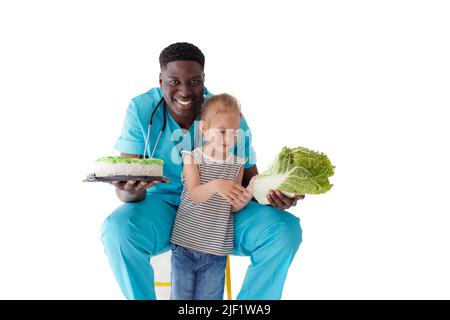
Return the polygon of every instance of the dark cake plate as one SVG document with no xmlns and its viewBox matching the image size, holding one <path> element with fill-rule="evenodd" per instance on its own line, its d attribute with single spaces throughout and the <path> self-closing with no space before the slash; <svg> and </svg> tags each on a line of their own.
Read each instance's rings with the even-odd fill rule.
<svg viewBox="0 0 450 320">
<path fill-rule="evenodd" d="M 93 173 L 94 174 L 89 174 L 83 182 L 102 182 L 123 181 L 145 181 L 149 182 L 151 181 L 158 180 L 162 182 L 169 182 L 168 179 L 162 176 L 132 176 L 118 175 L 112 176 L 98 177 Z"/>
</svg>

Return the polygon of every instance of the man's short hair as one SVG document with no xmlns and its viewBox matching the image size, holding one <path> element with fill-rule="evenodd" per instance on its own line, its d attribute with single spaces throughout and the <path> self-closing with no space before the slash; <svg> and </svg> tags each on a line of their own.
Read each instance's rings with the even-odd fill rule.
<svg viewBox="0 0 450 320">
<path fill-rule="evenodd" d="M 190 43 L 184 42 L 179 42 L 170 45 L 164 49 L 162 51 L 159 57 L 159 59 L 161 70 L 165 69 L 168 63 L 170 62 L 183 60 L 186 61 L 193 61 L 198 62 L 201 66 L 203 71 L 204 68 L 205 58 L 203 54 L 199 48 L 194 45 Z"/>
</svg>

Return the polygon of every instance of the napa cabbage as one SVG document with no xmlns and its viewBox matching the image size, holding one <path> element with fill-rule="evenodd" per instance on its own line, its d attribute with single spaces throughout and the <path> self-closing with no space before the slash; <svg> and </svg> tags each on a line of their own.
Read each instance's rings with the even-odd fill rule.
<svg viewBox="0 0 450 320">
<path fill-rule="evenodd" d="M 329 181 L 329 177 L 333 176 L 335 167 L 324 153 L 314 151 L 301 147 L 292 148 L 284 147 L 266 171 L 252 178 L 248 188 L 259 203 L 264 204 L 270 204 L 266 197 L 270 189 L 276 189 L 288 196 L 292 198 L 297 195 L 314 194 L 321 194 L 330 190 L 333 185 Z"/>
</svg>

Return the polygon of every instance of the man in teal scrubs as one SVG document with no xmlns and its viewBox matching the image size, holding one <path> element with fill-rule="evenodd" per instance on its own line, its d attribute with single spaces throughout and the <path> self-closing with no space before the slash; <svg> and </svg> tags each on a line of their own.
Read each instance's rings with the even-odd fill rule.
<svg viewBox="0 0 450 320">
<path fill-rule="evenodd" d="M 131 157 L 151 156 L 164 160 L 164 175 L 169 179 L 169 183 L 133 181 L 114 183 L 119 199 L 125 203 L 116 209 L 105 221 L 102 227 L 102 240 L 114 275 L 122 291 L 128 299 L 156 299 L 154 284 L 154 273 L 149 261 L 151 257 L 169 250 L 170 246 L 169 240 L 182 189 L 181 177 L 182 165 L 180 153 L 183 148 L 192 150 L 197 138 L 197 121 L 198 110 L 205 97 L 211 95 L 204 86 L 204 56 L 198 48 L 188 43 L 175 43 L 164 49 L 160 56 L 161 71 L 159 80 L 160 86 L 132 99 L 127 110 L 122 133 L 115 146 L 122 156 Z M 238 299 L 280 299 L 289 266 L 301 242 L 301 230 L 298 218 L 284 210 L 296 205 L 297 200 L 304 196 L 291 199 L 276 190 L 271 190 L 267 196 L 271 205 L 263 205 L 251 200 L 246 207 L 234 215 L 235 238 L 234 243 L 234 255 L 250 256 L 251 264 L 248 268 Z M 234 152 L 249 159 L 244 169 L 243 187 L 247 186 L 251 178 L 257 173 L 255 153 L 251 145 L 251 135 L 244 116 L 241 121 L 242 136 L 234 148 Z M 154 113 L 149 135 L 148 126 L 152 112 L 159 103 L 158 107 Z M 148 149 L 144 147 L 149 136 Z"/>
</svg>

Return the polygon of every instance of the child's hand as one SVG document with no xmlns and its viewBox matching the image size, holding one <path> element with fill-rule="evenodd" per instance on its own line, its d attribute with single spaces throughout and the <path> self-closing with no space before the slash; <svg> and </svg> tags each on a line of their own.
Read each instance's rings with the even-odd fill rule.
<svg viewBox="0 0 450 320">
<path fill-rule="evenodd" d="M 215 191 L 225 198 L 232 206 L 237 207 L 241 205 L 245 205 L 251 199 L 252 195 L 248 190 L 237 183 L 233 181 L 229 180 L 218 179 L 214 181 L 215 183 Z"/>
<path fill-rule="evenodd" d="M 245 207 L 251 200 L 253 198 L 253 194 L 251 192 L 247 192 L 249 193 L 245 196 L 245 201 L 236 205 L 232 205 L 231 208 L 231 212 L 233 212 L 233 213 L 238 211 Z"/>
</svg>

